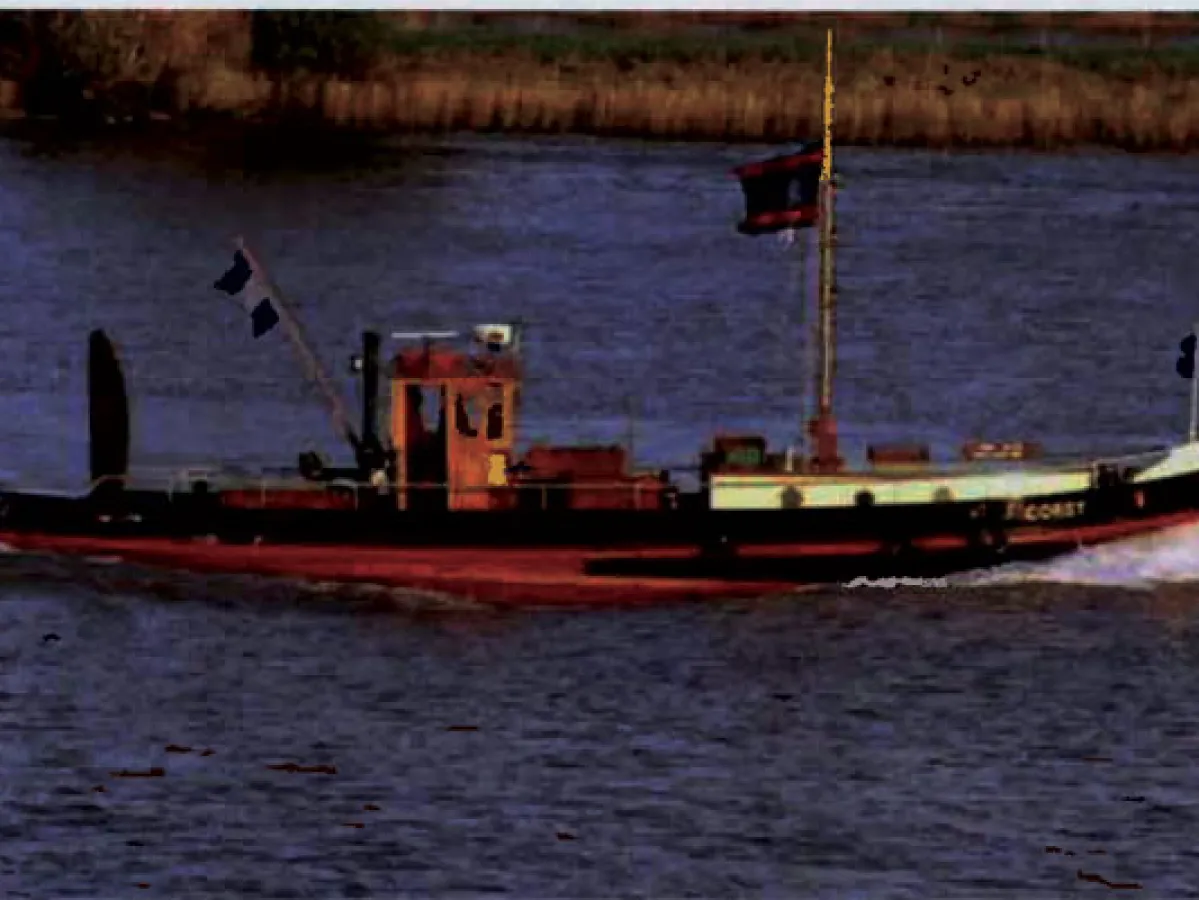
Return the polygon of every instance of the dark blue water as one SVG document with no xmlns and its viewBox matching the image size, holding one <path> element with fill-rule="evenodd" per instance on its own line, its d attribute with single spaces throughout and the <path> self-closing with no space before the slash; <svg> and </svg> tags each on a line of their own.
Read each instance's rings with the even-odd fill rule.
<svg viewBox="0 0 1199 900">
<path fill-rule="evenodd" d="M 597 142 L 588 140 L 401 142 L 371 152 L 232 133 L 164 145 L 161 140 L 32 149 L 28 143 L 0 143 L 0 295 L 12 311 L 0 324 L 0 399 L 8 414 L 5 469 L 65 488 L 85 479 L 83 360 L 88 329 L 103 325 L 121 343 L 135 397 L 135 462 L 168 464 L 223 457 L 264 464 L 289 463 L 308 445 L 345 453 L 281 333 L 254 342 L 242 307 L 210 287 L 229 262 L 233 236 L 244 235 L 300 310 L 330 369 L 352 397 L 347 361 L 364 327 L 397 330 L 461 328 L 482 321 L 528 320 L 529 378 L 524 436 L 623 440 L 630 402 L 638 417 L 638 454 L 645 462 L 689 462 L 715 428 L 759 428 L 777 442 L 795 440 L 810 375 L 796 295 L 797 254 L 770 238 L 748 239 L 734 232 L 742 196 L 727 167 L 756 155 L 755 148 Z M 969 437 L 1032 437 L 1064 450 L 1156 443 L 1186 432 L 1186 389 L 1172 371 L 1176 343 L 1199 312 L 1193 291 L 1199 268 L 1190 240 L 1199 200 L 1199 163 L 1191 159 L 927 154 L 845 151 L 838 157 L 847 183 L 841 204 L 839 413 L 851 457 L 874 439 L 927 440 L 947 458 Z"/>
<path fill-rule="evenodd" d="M 14 558 L 0 560 L 0 894 L 16 897 L 679 897 L 1060 897 L 1110 890 L 1084 875 L 1143 885 L 1139 896 L 1199 896 L 1195 848 L 1198 535 L 1195 531 L 930 589 L 839 589 L 749 603 L 576 614 L 448 614 L 417 598 Z M 137 402 L 135 456 L 144 463 L 286 463 L 309 444 L 336 450 L 334 433 L 278 334 L 254 342 L 242 309 L 210 289 L 243 233 L 294 299 L 338 378 L 363 329 L 455 328 L 520 315 L 531 323 L 525 437 L 621 440 L 628 397 L 635 398 L 639 458 L 684 463 L 715 427 L 759 428 L 779 442 L 795 439 L 808 372 L 794 290 L 796 250 L 734 233 L 741 195 L 725 171 L 755 149 L 561 140 L 411 140 L 370 148 L 231 133 L 86 143 L 11 138 L 0 145 L 0 423 L 9 477 L 79 488 L 86 472 L 83 366 L 87 330 L 104 325 L 122 344 Z M 851 456 L 872 440 L 928 439 L 944 458 L 966 437 L 1036 438 L 1062 450 L 1161 443 L 1185 431 L 1186 387 L 1172 372 L 1176 343 L 1194 319 L 1199 162 L 1179 158 L 1005 156 L 845 151 L 842 200 L 840 415 Z M 335 766 L 336 775 L 268 770 L 284 762 Z M 161 778 L 113 777 L 156 766 Z"/>
</svg>

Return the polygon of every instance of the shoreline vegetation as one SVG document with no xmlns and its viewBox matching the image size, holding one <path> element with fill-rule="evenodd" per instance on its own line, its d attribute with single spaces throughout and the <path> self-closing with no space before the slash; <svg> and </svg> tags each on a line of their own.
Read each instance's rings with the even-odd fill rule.
<svg viewBox="0 0 1199 900">
<path fill-rule="evenodd" d="M 1037 18 L 1019 14 L 719 16 L 644 13 L 601 16 L 440 15 L 436 22 L 419 13 L 91 11 L 0 13 L 0 113 L 9 118 L 48 118 L 89 126 L 217 117 L 366 131 L 473 131 L 610 135 L 662 139 L 794 142 L 819 133 L 824 30 L 831 22 L 837 32 L 837 138 L 846 145 L 1059 149 L 1098 145 L 1132 150 L 1185 152 L 1199 149 L 1199 16 L 1191 14 L 1095 14 Z M 518 27 L 536 19 L 539 30 Z"/>
</svg>

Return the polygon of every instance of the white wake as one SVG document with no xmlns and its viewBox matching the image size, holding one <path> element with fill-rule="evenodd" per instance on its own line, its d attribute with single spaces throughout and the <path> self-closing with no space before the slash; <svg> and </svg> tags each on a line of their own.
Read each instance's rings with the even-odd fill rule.
<svg viewBox="0 0 1199 900">
<path fill-rule="evenodd" d="M 1085 549 L 1042 563 L 1011 564 L 978 573 L 967 574 L 951 581 L 962 586 L 988 586 L 1031 582 L 1148 588 L 1165 583 L 1199 582 L 1199 525 L 1187 525 L 1154 534 Z"/>
</svg>

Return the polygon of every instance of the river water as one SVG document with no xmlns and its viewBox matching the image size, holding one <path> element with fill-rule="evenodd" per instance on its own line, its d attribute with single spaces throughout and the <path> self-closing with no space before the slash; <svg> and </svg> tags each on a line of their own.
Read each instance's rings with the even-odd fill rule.
<svg viewBox="0 0 1199 900">
<path fill-rule="evenodd" d="M 256 580 L 177 577 L 119 566 L 10 559 L 0 562 L 0 894 L 15 897 L 729 897 L 1055 897 L 1106 893 L 1108 882 L 1141 884 L 1143 896 L 1199 897 L 1199 855 L 1194 848 L 1199 676 L 1199 530 L 952 581 L 949 587 L 847 588 L 738 604 L 579 613 L 448 613 L 399 595 L 304 589 Z M 243 310 L 210 288 L 242 233 L 298 307 L 338 378 L 363 329 L 456 328 L 519 316 L 529 322 L 525 436 L 593 441 L 624 440 L 631 420 L 641 462 L 685 464 L 714 428 L 761 430 L 778 443 L 794 439 L 810 374 L 801 351 L 797 249 L 735 234 L 741 195 L 727 168 L 774 149 L 562 139 L 414 138 L 367 146 L 303 136 L 224 132 L 71 142 L 23 133 L 0 140 L 0 413 L 4 478 L 76 490 L 86 478 L 84 363 L 87 330 L 102 325 L 121 343 L 135 399 L 135 459 L 159 466 L 211 460 L 284 465 L 309 446 L 337 449 L 331 428 L 278 334 L 254 342 Z M 1199 209 L 1199 161 L 1177 158 L 845 151 L 842 168 L 838 409 L 850 457 L 875 440 L 927 440 L 945 458 L 967 437 L 1034 438 L 1060 450 L 1153 446 L 1186 432 L 1186 386 L 1173 372 L 1176 344 L 1199 313 L 1194 225 Z M 285 762 L 336 767 L 336 774 L 269 770 Z M 162 777 L 121 779 L 112 772 L 152 768 Z"/>
</svg>

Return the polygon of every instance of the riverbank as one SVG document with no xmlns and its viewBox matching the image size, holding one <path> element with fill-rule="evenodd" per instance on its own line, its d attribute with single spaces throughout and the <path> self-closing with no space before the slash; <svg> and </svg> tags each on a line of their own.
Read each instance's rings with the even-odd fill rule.
<svg viewBox="0 0 1199 900">
<path fill-rule="evenodd" d="M 806 138 L 819 131 L 822 61 L 809 45 L 790 44 L 788 53 L 764 53 L 761 48 L 733 45 L 688 55 L 661 43 L 656 50 L 615 48 L 602 56 L 569 50 L 549 52 L 530 39 L 523 46 L 471 44 L 412 34 L 367 79 L 349 80 L 333 76 L 282 76 L 219 65 L 174 74 L 168 85 L 145 86 L 146 102 L 133 100 L 134 113 L 179 116 L 214 114 L 264 121 L 292 120 L 345 128 L 390 131 L 485 131 L 614 135 L 651 138 L 786 142 Z M 1199 55 L 1179 52 L 1116 52 L 1086 59 L 962 48 L 947 53 L 856 44 L 838 53 L 837 138 L 843 144 L 884 146 L 1065 148 L 1092 145 L 1156 151 L 1199 150 Z M 18 116 L 23 108 L 22 88 L 15 81 L 0 81 L 0 108 Z M 118 120 L 127 117 L 120 111 L 99 118 Z"/>
</svg>

